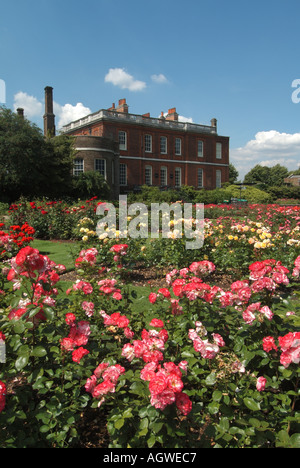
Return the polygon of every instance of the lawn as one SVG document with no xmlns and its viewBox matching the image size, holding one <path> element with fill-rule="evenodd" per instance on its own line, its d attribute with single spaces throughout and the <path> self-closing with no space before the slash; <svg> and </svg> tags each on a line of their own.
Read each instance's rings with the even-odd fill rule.
<svg viewBox="0 0 300 468">
<path fill-rule="evenodd" d="M 66 268 L 66 272 L 74 270 L 74 261 L 78 253 L 79 248 L 79 244 L 76 242 L 61 241 L 57 241 L 43 240 L 35 239 L 31 244 L 32 247 L 39 250 L 40 254 L 48 256 L 52 260 L 56 263 L 63 264 Z"/>
</svg>

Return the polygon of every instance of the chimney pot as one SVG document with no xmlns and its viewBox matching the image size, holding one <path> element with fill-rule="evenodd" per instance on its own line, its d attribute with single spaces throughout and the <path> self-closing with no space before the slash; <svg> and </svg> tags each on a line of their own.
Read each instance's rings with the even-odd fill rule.
<svg viewBox="0 0 300 468">
<path fill-rule="evenodd" d="M 17 108 L 17 113 L 20 117 L 24 118 L 24 109 L 22 108 Z"/>
<path fill-rule="evenodd" d="M 212 119 L 211 120 L 211 126 L 216 128 L 217 130 L 217 120 L 218 119 L 214 118 Z"/>
</svg>

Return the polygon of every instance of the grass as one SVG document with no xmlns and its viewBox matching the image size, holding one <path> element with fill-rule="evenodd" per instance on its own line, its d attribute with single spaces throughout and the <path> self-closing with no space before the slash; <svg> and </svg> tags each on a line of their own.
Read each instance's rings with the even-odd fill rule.
<svg viewBox="0 0 300 468">
<path fill-rule="evenodd" d="M 30 245 L 34 248 L 39 250 L 40 254 L 48 256 L 50 259 L 59 264 L 63 264 L 66 268 L 66 272 L 74 271 L 75 265 L 75 258 L 77 257 L 79 248 L 79 244 L 75 242 L 55 241 L 41 240 L 35 239 Z"/>
</svg>

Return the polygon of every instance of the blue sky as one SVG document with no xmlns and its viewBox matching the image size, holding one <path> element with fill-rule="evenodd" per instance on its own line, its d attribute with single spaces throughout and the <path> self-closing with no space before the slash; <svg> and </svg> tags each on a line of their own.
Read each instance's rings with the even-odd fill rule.
<svg viewBox="0 0 300 468">
<path fill-rule="evenodd" d="M 5 82 L 5 105 L 9 108 L 24 107 L 26 116 L 42 128 L 44 86 L 53 86 L 57 126 L 103 108 L 107 108 L 126 97 L 130 112 L 138 114 L 149 112 L 154 118 L 174 107 L 183 119 L 209 125 L 212 117 L 218 118 L 218 133 L 230 137 L 230 160 L 239 171 L 241 179 L 255 164 L 272 165 L 279 163 L 291 169 L 297 169 L 300 162 L 300 101 L 299 24 L 300 0 L 220 1 L 184 0 L 92 0 L 85 2 L 74 0 L 11 0 L 0 7 L 0 99 Z"/>
</svg>

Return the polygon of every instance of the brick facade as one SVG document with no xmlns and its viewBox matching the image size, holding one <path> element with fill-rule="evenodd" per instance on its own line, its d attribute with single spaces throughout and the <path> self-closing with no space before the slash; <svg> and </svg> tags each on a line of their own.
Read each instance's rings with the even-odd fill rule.
<svg viewBox="0 0 300 468">
<path fill-rule="evenodd" d="M 198 188 L 212 189 L 229 180 L 229 137 L 217 135 L 217 120 L 212 118 L 210 126 L 180 122 L 175 108 L 169 109 L 167 116 L 162 115 L 158 118 L 151 118 L 149 114 L 139 115 L 129 113 L 127 104 L 125 99 L 121 99 L 117 108 L 114 104 L 111 108 L 99 111 L 63 127 L 63 133 L 77 136 L 76 147 L 80 148 L 76 157 L 84 158 L 84 170 L 95 170 L 95 158 L 103 157 L 106 161 L 108 183 L 115 185 L 114 194 L 119 190 L 117 181 L 120 173 L 120 191 L 125 192 L 144 184 L 171 187 L 178 187 L 182 185 L 189 185 Z M 88 150 L 90 144 L 94 145 L 94 150 Z M 114 168 L 114 176 L 112 176 L 112 164 Z"/>
</svg>

